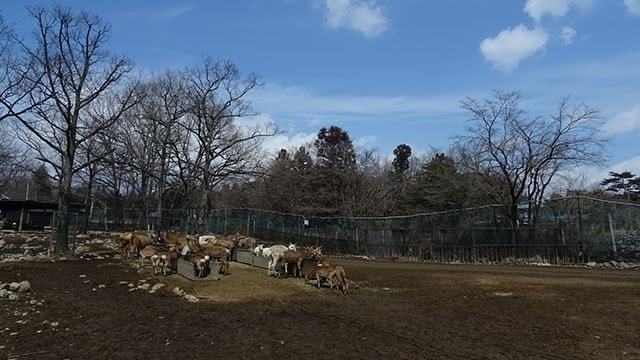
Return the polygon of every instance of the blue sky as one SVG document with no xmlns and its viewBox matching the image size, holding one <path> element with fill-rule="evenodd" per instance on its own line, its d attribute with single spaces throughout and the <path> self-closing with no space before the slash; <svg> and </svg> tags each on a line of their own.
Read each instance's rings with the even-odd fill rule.
<svg viewBox="0 0 640 360">
<path fill-rule="evenodd" d="M 408 143 L 418 152 L 434 147 L 446 149 L 452 136 L 463 131 L 466 116 L 459 109 L 459 101 L 467 96 L 480 97 L 488 94 L 490 89 L 521 90 L 527 98 L 526 108 L 537 115 L 550 113 L 560 97 L 567 95 L 601 109 L 603 116 L 603 129 L 612 140 L 608 151 L 611 156 L 610 167 L 619 170 L 627 168 L 640 173 L 640 0 L 376 0 L 268 0 L 226 1 L 88 1 L 59 1 L 59 3 L 99 14 L 113 25 L 110 48 L 133 58 L 140 70 L 151 71 L 188 66 L 197 62 L 205 54 L 234 61 L 242 71 L 259 73 L 267 85 L 251 96 L 262 121 L 274 121 L 289 132 L 266 143 L 274 149 L 311 140 L 319 127 L 336 124 L 348 130 L 359 146 L 376 148 L 386 155 L 399 143 Z M 25 35 L 33 25 L 24 7 L 45 1 L 5 1 L 0 12 Z"/>
</svg>

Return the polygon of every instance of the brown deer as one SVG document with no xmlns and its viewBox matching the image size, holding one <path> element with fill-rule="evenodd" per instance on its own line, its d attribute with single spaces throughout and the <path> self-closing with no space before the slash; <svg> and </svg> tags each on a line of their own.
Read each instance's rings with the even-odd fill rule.
<svg viewBox="0 0 640 360">
<path fill-rule="evenodd" d="M 191 261 L 194 265 L 194 272 L 196 276 L 200 277 L 204 277 L 210 261 L 210 256 L 205 254 L 206 253 L 199 252 L 192 254 Z"/>
<path fill-rule="evenodd" d="M 197 253 L 208 255 L 212 260 L 216 260 L 221 263 L 221 267 L 220 271 L 222 274 L 229 275 L 229 258 L 230 250 L 222 246 L 218 245 L 205 244 L 198 249 Z"/>
<path fill-rule="evenodd" d="M 296 250 L 287 250 L 282 253 L 278 259 L 276 264 L 276 268 L 281 270 L 284 266 L 284 273 L 288 276 L 288 266 L 290 265 L 294 266 L 294 276 L 301 277 L 302 264 L 304 260 L 315 260 L 321 256 L 321 247 L 311 247 L 307 248 L 303 248 Z"/>
<path fill-rule="evenodd" d="M 337 289 L 342 291 L 346 295 L 348 292 L 348 282 L 344 268 L 341 266 L 326 265 L 319 263 L 314 272 L 318 288 L 321 288 L 322 280 L 326 280 L 329 284 L 331 290 Z"/>
</svg>

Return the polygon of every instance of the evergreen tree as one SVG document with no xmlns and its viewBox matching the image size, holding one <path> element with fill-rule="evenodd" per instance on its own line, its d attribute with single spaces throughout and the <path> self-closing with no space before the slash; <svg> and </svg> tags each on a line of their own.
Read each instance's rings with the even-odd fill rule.
<svg viewBox="0 0 640 360">
<path fill-rule="evenodd" d="M 49 175 L 45 166 L 42 164 L 34 171 L 31 182 L 34 187 L 31 199 L 42 201 L 49 201 L 53 200 L 53 188 L 51 184 Z"/>
<path fill-rule="evenodd" d="M 271 164 L 269 175 L 265 182 L 265 202 L 268 208 L 272 210 L 286 212 L 292 210 L 291 191 L 290 193 L 292 176 L 292 162 L 286 149 L 281 149 L 276 157 Z"/>
<path fill-rule="evenodd" d="M 314 198 L 314 163 L 311 155 L 304 146 L 300 146 L 294 155 L 292 162 L 292 186 L 288 190 L 294 198 L 293 203 L 294 208 L 293 211 L 299 213 L 304 213 L 308 214 L 313 212 L 312 209 Z"/>
<path fill-rule="evenodd" d="M 604 186 L 606 191 L 613 192 L 628 200 L 637 199 L 640 194 L 640 177 L 638 177 L 634 174 L 628 171 L 624 171 L 619 173 L 615 172 L 609 172 L 610 177 L 605 179 L 600 184 Z"/>
<path fill-rule="evenodd" d="M 400 178 L 404 178 L 405 173 L 409 168 L 409 159 L 412 153 L 411 147 L 405 144 L 401 144 L 396 147 L 393 152 L 394 156 L 394 159 L 392 163 L 394 173 L 396 177 Z"/>
<path fill-rule="evenodd" d="M 328 128 L 321 128 L 314 143 L 317 154 L 315 184 L 315 206 L 320 213 L 330 215 L 353 215 L 356 189 L 356 153 L 352 141 L 347 132 L 335 125 Z"/>
<path fill-rule="evenodd" d="M 356 153 L 351 139 L 346 131 L 336 126 L 331 126 L 329 129 L 325 128 L 321 128 L 314 143 L 317 152 L 318 166 L 322 168 L 329 168 L 339 170 L 354 170 L 356 163 Z"/>
<path fill-rule="evenodd" d="M 464 178 L 456 169 L 455 164 L 453 159 L 441 153 L 437 153 L 434 157 L 422 165 L 413 182 L 409 187 L 405 196 L 405 202 L 412 208 L 419 211 L 435 211 L 455 209 L 463 207 L 467 193 Z"/>
</svg>

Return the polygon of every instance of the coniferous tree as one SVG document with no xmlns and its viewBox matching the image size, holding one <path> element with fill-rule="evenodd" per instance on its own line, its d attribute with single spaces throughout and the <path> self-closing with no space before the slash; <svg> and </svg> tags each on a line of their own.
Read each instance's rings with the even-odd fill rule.
<svg viewBox="0 0 640 360">
<path fill-rule="evenodd" d="M 270 172 L 268 177 L 265 181 L 264 193 L 267 206 L 272 210 L 284 212 L 289 212 L 292 208 L 292 199 L 290 191 L 292 178 L 292 162 L 286 149 L 281 149 L 276 157 L 273 161 L 270 167 Z"/>
<path fill-rule="evenodd" d="M 314 163 L 311 155 L 307 149 L 303 146 L 300 146 L 294 155 L 292 162 L 292 186 L 288 191 L 292 194 L 294 206 L 293 211 L 301 213 L 308 213 L 312 212 L 313 202 L 313 194 L 314 190 L 313 186 L 314 176 Z"/>
<path fill-rule="evenodd" d="M 456 169 L 454 160 L 450 157 L 442 153 L 436 153 L 434 157 L 422 165 L 413 182 L 409 187 L 405 196 L 405 201 L 410 208 L 420 211 L 435 211 L 455 209 L 460 208 L 464 206 L 466 192 L 464 177 Z"/>
<path fill-rule="evenodd" d="M 347 132 L 336 126 L 320 129 L 314 144 L 317 153 L 316 172 L 316 195 L 315 202 L 319 211 L 328 214 L 353 215 L 352 212 L 355 193 L 356 163 L 356 153 L 351 139 Z"/>
<path fill-rule="evenodd" d="M 51 184 L 49 175 L 45 166 L 42 163 L 34 172 L 32 178 L 32 183 L 34 187 L 33 194 L 33 199 L 40 201 L 49 201 L 53 200 L 53 188 Z"/>
<path fill-rule="evenodd" d="M 393 169 L 395 176 L 399 178 L 403 178 L 409 168 L 409 159 L 412 153 L 412 150 L 410 146 L 405 144 L 401 144 L 396 147 L 393 152 L 394 156 L 394 159 L 392 163 Z"/>
<path fill-rule="evenodd" d="M 605 190 L 618 194 L 627 200 L 631 200 L 638 197 L 640 194 L 640 177 L 638 177 L 634 174 L 628 171 L 624 171 L 619 173 L 615 172 L 609 172 L 609 178 L 604 179 L 600 184 L 605 187 Z"/>
</svg>

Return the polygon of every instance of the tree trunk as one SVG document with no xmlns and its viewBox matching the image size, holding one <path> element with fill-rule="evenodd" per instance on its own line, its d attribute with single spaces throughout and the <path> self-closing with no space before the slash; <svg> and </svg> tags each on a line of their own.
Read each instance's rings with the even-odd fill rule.
<svg viewBox="0 0 640 360">
<path fill-rule="evenodd" d="M 163 215 L 163 201 L 165 189 L 166 165 L 165 167 L 166 150 L 163 150 L 162 155 L 162 159 L 159 177 L 157 190 L 158 196 L 157 195 L 156 215 L 158 219 L 157 224 L 157 231 L 161 231 L 165 230 L 165 223 Z"/>
<path fill-rule="evenodd" d="M 141 185 L 140 194 L 140 198 L 142 209 L 141 207 L 139 216 L 141 221 L 140 224 L 144 229 L 149 230 L 148 217 L 148 213 L 149 205 L 148 207 L 149 198 L 148 200 L 149 186 L 149 177 L 145 174 L 147 170 L 143 170 L 142 173 Z"/>
<path fill-rule="evenodd" d="M 198 203 L 197 216 L 197 231 L 202 234 L 206 232 L 205 226 L 207 214 L 208 202 L 209 184 L 209 180 L 208 171 L 205 170 L 202 179 L 202 184 L 200 198 Z"/>
<path fill-rule="evenodd" d="M 198 211 L 198 218 L 197 231 L 200 233 L 206 233 L 205 225 L 206 219 L 206 215 L 207 211 L 206 211 L 208 200 L 208 191 L 207 187 L 203 185 L 201 196 L 199 200 Z"/>
<path fill-rule="evenodd" d="M 518 203 L 514 201 L 511 205 L 511 237 L 512 245 L 516 245 L 517 240 L 518 236 L 517 231 L 518 233 Z"/>
<path fill-rule="evenodd" d="M 87 186 L 87 190 L 85 195 L 84 206 L 84 218 L 82 230 L 82 234 L 86 234 L 89 226 L 91 215 L 92 203 L 93 205 L 92 197 L 92 193 L 94 172 L 91 166 L 89 169 L 89 176 Z"/>
<path fill-rule="evenodd" d="M 59 254 L 69 251 L 69 244 L 68 240 L 70 217 L 71 189 L 72 177 L 72 159 L 66 156 L 63 159 L 60 189 L 59 190 L 59 197 L 58 220 L 55 246 L 54 251 Z"/>
<path fill-rule="evenodd" d="M 165 182 L 161 180 L 158 185 L 158 195 L 156 208 L 157 226 L 157 231 L 161 231 L 166 230 L 165 227 L 165 223 L 163 213 L 163 199 L 165 188 L 164 183 Z"/>
</svg>

